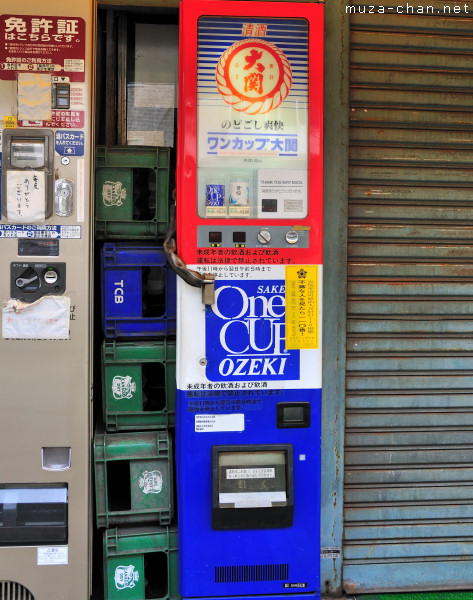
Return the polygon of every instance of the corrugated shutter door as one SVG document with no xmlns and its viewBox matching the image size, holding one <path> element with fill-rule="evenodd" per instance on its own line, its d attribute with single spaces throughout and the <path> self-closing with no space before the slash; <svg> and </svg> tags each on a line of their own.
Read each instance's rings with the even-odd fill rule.
<svg viewBox="0 0 473 600">
<path fill-rule="evenodd" d="M 392 14 L 351 14 L 351 86 L 349 234 L 345 468 L 344 588 L 347 592 L 362 591 L 471 588 L 473 577 L 473 38 L 473 19 L 467 15 L 443 16 L 443 4 L 429 2 L 438 13 L 432 15 Z"/>
</svg>

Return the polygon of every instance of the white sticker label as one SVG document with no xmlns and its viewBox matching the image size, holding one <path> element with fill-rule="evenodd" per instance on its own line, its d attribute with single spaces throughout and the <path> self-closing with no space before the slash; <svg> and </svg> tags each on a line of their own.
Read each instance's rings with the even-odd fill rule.
<svg viewBox="0 0 473 600">
<path fill-rule="evenodd" d="M 83 59 L 79 59 L 73 58 L 75 59 L 64 59 L 64 71 L 73 72 L 83 72 L 85 67 L 85 63 Z"/>
<path fill-rule="evenodd" d="M 64 239 L 68 238 L 73 239 L 80 239 L 81 237 L 81 226 L 77 226 L 72 225 L 68 226 L 60 226 L 60 232 L 59 236 L 51 236 L 54 237 L 60 237 Z"/>
<path fill-rule="evenodd" d="M 37 547 L 37 566 L 50 565 L 68 565 L 68 546 L 59 546 L 57 547 Z"/>
<path fill-rule="evenodd" d="M 245 468 L 239 469 L 233 468 L 235 469 L 226 469 L 226 479 L 232 480 L 237 479 L 264 479 L 275 478 L 275 468 Z"/>
<path fill-rule="evenodd" d="M 244 431 L 244 414 L 195 414 L 195 432 L 219 432 L 240 431 Z"/>
<path fill-rule="evenodd" d="M 322 547 L 321 550 L 320 558 L 322 559 L 333 558 L 337 559 L 340 558 L 340 548 L 334 547 Z"/>
</svg>

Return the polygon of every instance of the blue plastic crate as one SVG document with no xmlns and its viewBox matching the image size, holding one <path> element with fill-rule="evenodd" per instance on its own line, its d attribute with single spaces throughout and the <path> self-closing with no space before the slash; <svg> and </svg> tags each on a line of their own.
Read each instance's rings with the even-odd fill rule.
<svg viewBox="0 0 473 600">
<path fill-rule="evenodd" d="M 163 248 L 157 245 L 140 245 L 122 242 L 104 244 L 102 251 L 102 313 L 105 338 L 138 338 L 163 337 L 176 334 L 176 281 L 174 272 L 168 266 Z"/>
</svg>

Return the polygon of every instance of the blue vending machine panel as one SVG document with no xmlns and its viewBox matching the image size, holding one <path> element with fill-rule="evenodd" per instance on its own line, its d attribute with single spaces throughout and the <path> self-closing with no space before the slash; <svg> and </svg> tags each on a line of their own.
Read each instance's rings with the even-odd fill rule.
<svg viewBox="0 0 473 600">
<path fill-rule="evenodd" d="M 193 392 L 180 392 L 178 430 L 185 439 L 178 456 L 179 479 L 185 480 L 185 489 L 180 496 L 180 563 L 185 566 L 185 573 L 181 574 L 181 594 L 185 597 L 283 595 L 296 591 L 315 594 L 319 587 L 318 567 L 319 553 L 319 512 L 318 508 L 320 449 L 320 390 L 302 393 L 298 390 L 249 390 L 230 395 L 222 391 L 215 394 L 213 407 Z M 289 406 L 302 401 L 310 402 L 311 426 L 302 428 L 277 428 L 278 405 Z M 276 489 L 270 485 L 279 478 L 274 472 L 274 463 L 281 457 L 277 454 L 284 454 L 284 484 Z M 221 454 L 227 453 L 228 465 L 219 468 L 230 473 L 226 476 L 218 473 L 214 455 L 217 451 Z M 217 487 L 219 479 L 232 483 L 233 495 L 243 497 L 239 502 Z M 243 463 L 237 459 L 245 452 L 256 458 L 256 462 Z M 237 428 L 239 420 L 244 430 L 229 432 L 225 428 Z M 277 455 L 269 461 L 261 460 L 272 452 Z M 214 432 L 205 429 L 216 428 L 222 429 Z"/>
</svg>

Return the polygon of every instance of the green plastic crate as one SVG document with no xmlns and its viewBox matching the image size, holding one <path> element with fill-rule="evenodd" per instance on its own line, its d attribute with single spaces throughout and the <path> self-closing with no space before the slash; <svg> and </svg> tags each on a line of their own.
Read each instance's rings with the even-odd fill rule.
<svg viewBox="0 0 473 600">
<path fill-rule="evenodd" d="M 95 220 L 96 238 L 101 239 L 155 239 L 163 236 L 167 228 L 169 215 L 169 188 L 170 148 L 146 146 L 98 146 L 96 150 L 95 169 Z"/>
<path fill-rule="evenodd" d="M 126 343 L 111 341 L 105 341 L 102 347 L 103 418 L 107 431 L 115 431 L 165 429 L 175 426 L 176 384 L 175 380 L 176 372 L 175 362 L 176 358 L 176 343 L 164 340 L 160 342 Z"/>
<path fill-rule="evenodd" d="M 121 599 L 138 600 L 178 600 L 178 559 L 177 550 L 178 544 L 177 531 L 176 527 L 159 528 L 146 526 L 129 528 L 130 527 L 115 528 L 105 531 L 103 537 L 104 571 L 104 600 L 117 600 Z"/>
<path fill-rule="evenodd" d="M 96 520 L 98 528 L 118 524 L 131 524 L 152 522 L 162 525 L 170 524 L 173 514 L 173 471 L 172 444 L 168 432 L 162 431 L 122 433 L 106 433 L 97 431 L 94 440 L 94 456 L 96 495 Z"/>
</svg>

